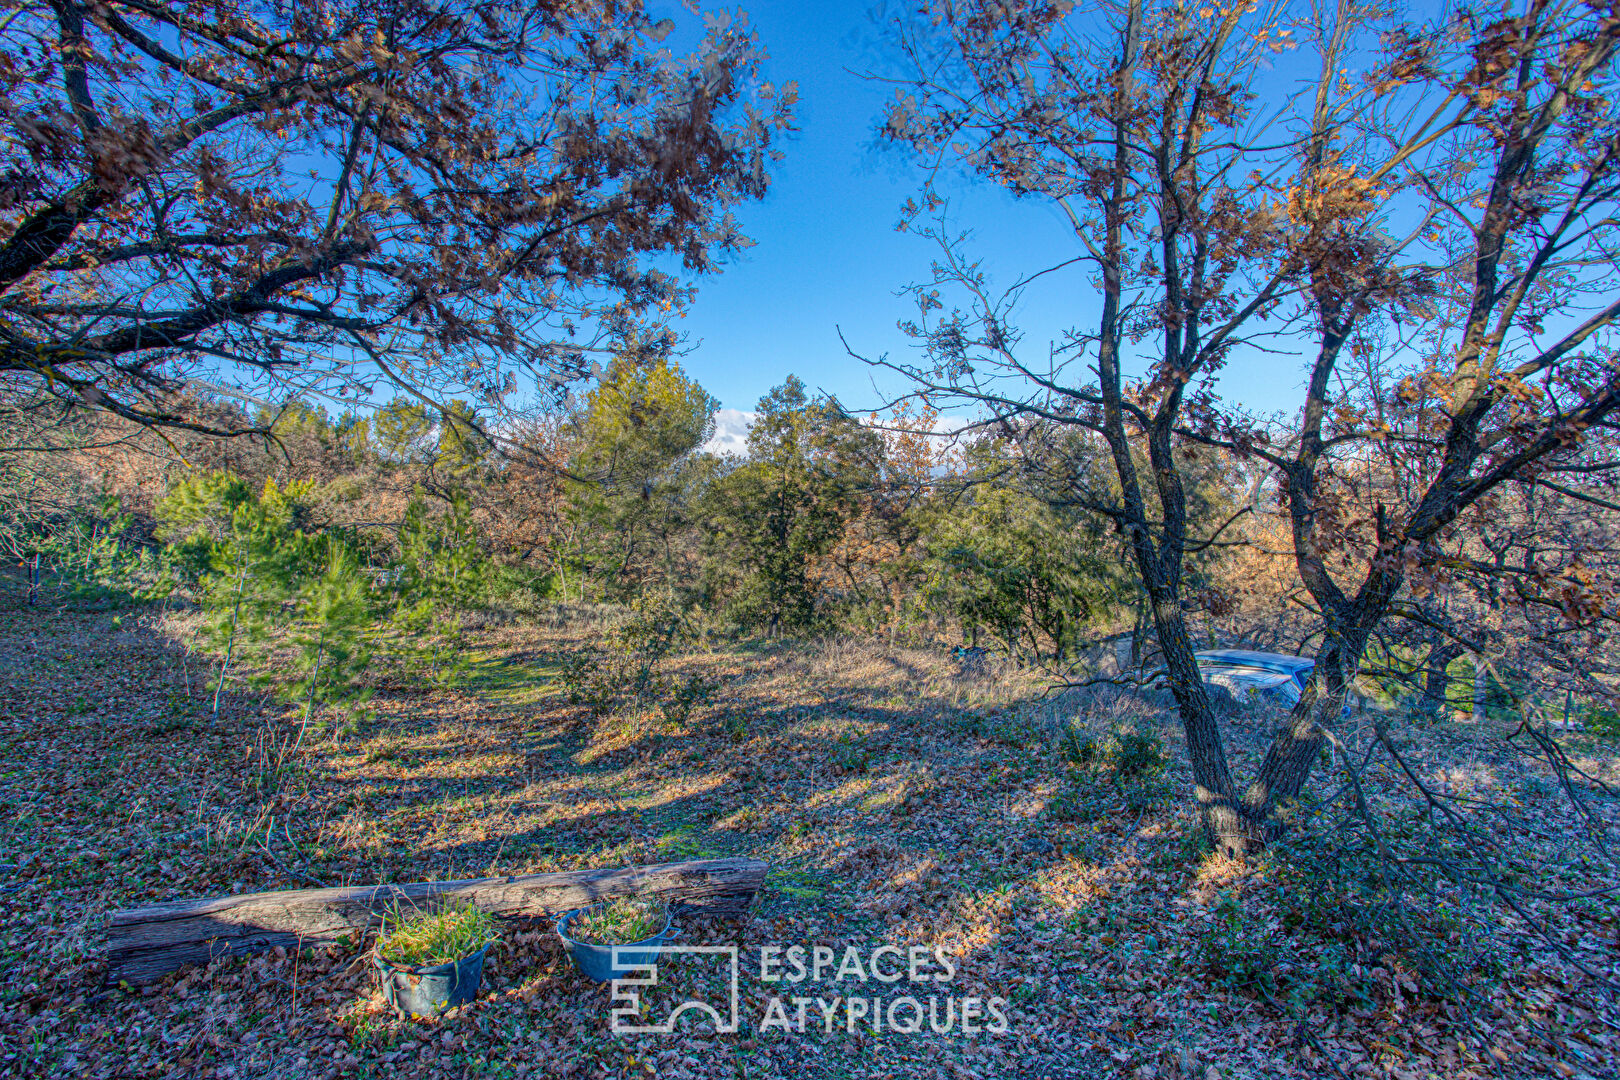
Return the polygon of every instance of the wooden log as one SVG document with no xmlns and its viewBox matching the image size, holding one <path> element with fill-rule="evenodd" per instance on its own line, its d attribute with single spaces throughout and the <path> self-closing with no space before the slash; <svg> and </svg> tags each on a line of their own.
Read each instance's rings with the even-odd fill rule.
<svg viewBox="0 0 1620 1080">
<path fill-rule="evenodd" d="M 742 915 L 763 883 L 766 863 L 750 858 L 726 858 L 634 867 L 442 882 L 298 890 L 239 895 L 198 901 L 176 901 L 112 913 L 109 918 L 108 980 L 146 984 L 186 965 L 205 963 L 218 956 L 261 952 L 280 946 L 292 948 L 358 941 L 388 913 L 415 908 L 431 909 L 454 903 L 471 903 L 504 920 L 549 920 L 575 908 L 618 897 L 653 894 L 665 900 L 676 914 L 705 917 Z"/>
</svg>

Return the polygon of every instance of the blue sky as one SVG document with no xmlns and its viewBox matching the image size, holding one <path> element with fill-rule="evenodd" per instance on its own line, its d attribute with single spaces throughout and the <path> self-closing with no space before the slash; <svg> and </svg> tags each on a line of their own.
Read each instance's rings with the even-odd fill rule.
<svg viewBox="0 0 1620 1080">
<path fill-rule="evenodd" d="M 904 355 L 910 346 L 894 324 L 911 314 L 910 304 L 895 291 L 926 276 L 935 249 L 927 240 L 894 231 L 902 202 L 917 190 L 919 174 L 893 149 L 877 147 L 872 131 L 890 90 L 857 75 L 878 63 L 872 0 L 829 0 L 816 4 L 761 0 L 743 5 L 768 55 L 767 77 L 799 85 L 798 132 L 787 141 L 767 199 L 738 209 L 745 230 L 757 243 L 720 275 L 702 280 L 694 307 L 680 325 L 693 349 L 681 362 L 727 409 L 722 428 L 789 374 L 797 374 L 812 388 L 835 393 L 850 409 L 867 409 L 903 383 L 844 354 L 837 328 L 861 353 Z M 1075 243 L 1055 210 L 964 179 L 952 184 L 951 216 L 974 233 L 973 252 L 982 259 L 993 282 L 1003 286 L 1075 255 Z M 1095 310 L 1084 272 L 1073 270 L 1047 277 L 1045 288 L 1026 297 L 1021 321 L 1031 348 L 1044 351 L 1045 343 L 1071 322 L 1083 322 Z M 1223 397 L 1263 410 L 1292 408 L 1304 379 L 1299 365 L 1280 358 L 1274 364 L 1245 364 L 1243 379 L 1222 388 Z M 693 16 L 673 7 L 667 14 L 688 27 Z"/>
</svg>

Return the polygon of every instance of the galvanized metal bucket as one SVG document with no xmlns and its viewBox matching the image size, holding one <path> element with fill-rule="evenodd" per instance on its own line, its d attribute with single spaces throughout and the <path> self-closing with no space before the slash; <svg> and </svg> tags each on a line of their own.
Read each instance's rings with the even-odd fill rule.
<svg viewBox="0 0 1620 1080">
<path fill-rule="evenodd" d="M 556 924 L 555 929 L 578 970 L 587 977 L 598 982 L 606 982 L 627 977 L 636 966 L 655 964 L 672 927 L 667 913 L 663 929 L 654 936 L 639 942 L 616 945 L 596 945 L 575 940 L 567 933 L 571 920 L 591 909 L 583 908 L 568 912 Z"/>
<path fill-rule="evenodd" d="M 402 1014 L 416 1016 L 436 1016 L 453 1007 L 473 1001 L 479 989 L 485 956 L 493 942 L 476 952 L 453 963 L 412 967 L 393 964 L 376 955 L 374 960 L 380 972 L 385 999 Z"/>
</svg>

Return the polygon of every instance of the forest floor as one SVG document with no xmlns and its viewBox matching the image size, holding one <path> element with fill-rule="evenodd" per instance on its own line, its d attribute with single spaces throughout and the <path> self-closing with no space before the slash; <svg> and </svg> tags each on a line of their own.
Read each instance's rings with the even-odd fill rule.
<svg viewBox="0 0 1620 1080">
<path fill-rule="evenodd" d="M 0 886 L 0 1073 L 10 1076 L 1135 1077 L 1620 1076 L 1619 1011 L 1588 973 L 1527 953 L 1464 1005 L 1427 992 L 1400 957 L 1356 954 L 1345 933 L 1313 932 L 1274 866 L 1230 864 L 1207 855 L 1193 823 L 1177 725 L 1128 702 L 1087 718 L 1100 732 L 1123 721 L 1163 739 L 1172 765 L 1160 780 L 1128 783 L 1066 764 L 1053 741 L 1075 704 L 1016 673 L 963 674 L 945 651 L 843 642 L 728 646 L 672 659 L 671 668 L 725 678 L 717 699 L 676 723 L 656 709 L 600 718 L 567 703 L 555 680 L 562 662 L 604 631 L 588 619 L 477 630 L 469 676 L 459 689 L 379 693 L 362 724 L 308 741 L 280 777 L 266 768 L 266 748 L 287 737 L 295 712 L 251 693 L 229 694 L 213 717 L 201 657 L 186 654 L 172 617 L 151 611 L 51 612 L 0 609 Z M 435 1021 L 398 1020 L 384 1004 L 362 950 L 222 961 L 141 989 L 106 983 L 107 912 L 163 900 L 320 885 L 440 880 L 744 854 L 769 862 L 767 885 L 745 923 L 682 926 L 682 941 L 788 946 L 939 946 L 955 965 L 950 981 L 900 990 L 847 979 L 793 987 L 761 982 L 744 960 L 741 1032 L 626 1036 L 609 1031 L 610 992 L 577 976 L 549 933 L 513 934 L 491 955 L 482 998 Z M 842 1002 L 830 1031 L 813 1005 L 803 1031 L 759 1028 L 771 995 L 896 996 L 953 998 L 957 1024 L 949 1033 L 849 1030 Z M 1500 731 L 1454 723 L 1424 733 L 1478 783 L 1533 803 L 1557 793 L 1533 773 L 1501 774 Z M 1612 904 L 1573 906 L 1553 932 L 1612 974 L 1620 965 L 1620 939 Z M 1250 775 L 1269 720 L 1243 716 L 1229 722 L 1236 769 Z M 1570 735 L 1566 747 L 1589 772 L 1619 780 L 1615 743 Z M 678 966 L 658 989 L 659 1007 L 714 988 L 714 974 Z M 1006 1030 L 962 1033 L 961 1002 L 1001 998 Z"/>
</svg>

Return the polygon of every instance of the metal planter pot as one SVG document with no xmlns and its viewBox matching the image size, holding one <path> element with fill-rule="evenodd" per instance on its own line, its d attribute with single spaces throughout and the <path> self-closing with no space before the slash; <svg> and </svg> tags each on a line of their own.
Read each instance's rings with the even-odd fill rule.
<svg viewBox="0 0 1620 1080">
<path fill-rule="evenodd" d="M 402 1014 L 416 1016 L 436 1016 L 453 1007 L 472 1001 L 476 996 L 480 985 L 485 956 L 491 946 L 491 942 L 478 951 L 453 963 L 410 967 L 393 964 L 378 955 L 373 959 L 380 972 L 384 996 L 389 1003 Z"/>
<path fill-rule="evenodd" d="M 627 977 L 635 966 L 655 963 L 670 932 L 671 924 L 667 912 L 664 927 L 658 934 L 638 942 L 619 945 L 595 945 L 574 940 L 568 933 L 568 926 L 573 919 L 592 909 L 583 907 L 569 912 L 556 922 L 555 929 L 578 970 L 587 977 L 600 983 Z"/>
</svg>

